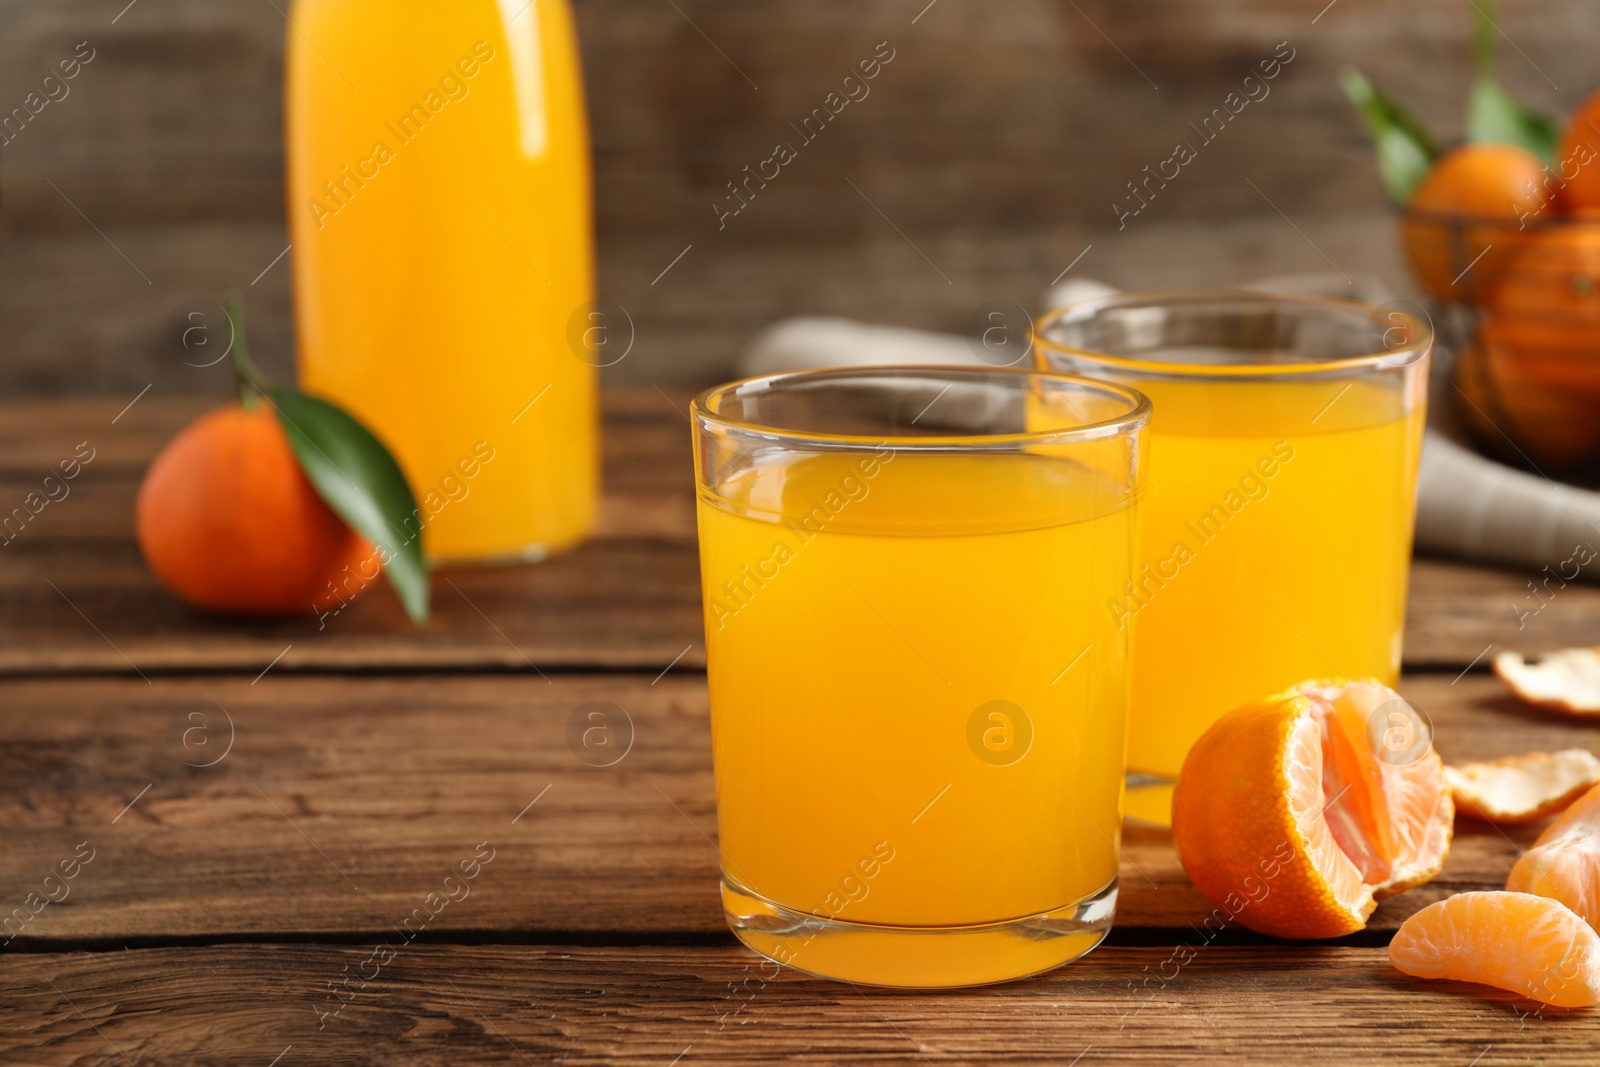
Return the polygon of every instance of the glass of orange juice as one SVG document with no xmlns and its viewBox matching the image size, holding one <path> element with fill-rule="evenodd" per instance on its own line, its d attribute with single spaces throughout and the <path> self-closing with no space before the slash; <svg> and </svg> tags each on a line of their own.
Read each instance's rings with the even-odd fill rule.
<svg viewBox="0 0 1600 1067">
<path fill-rule="evenodd" d="M 888 986 L 962 986 L 1006 980 L 1046 970 L 1090 951 L 1109 930 L 1116 905 L 1130 638 L 1103 607 L 1133 576 L 1137 482 L 1148 401 L 1128 387 L 1058 374 L 1015 370 L 896 367 L 798 372 L 737 382 L 704 392 L 693 405 L 700 541 L 724 909 L 736 936 L 769 959 L 823 976 Z"/>
<path fill-rule="evenodd" d="M 1119 630 L 1134 630 L 1136 642 L 1128 765 L 1137 776 L 1128 798 L 1129 816 L 1163 826 L 1170 821 L 1170 786 L 1193 742 L 1225 711 L 1310 678 L 1375 678 L 1391 687 L 1398 680 L 1416 488 L 1432 333 L 1426 321 L 1401 311 L 1331 300 L 1239 291 L 1113 295 L 1070 306 L 1042 318 L 1036 329 L 1035 358 L 1040 366 L 1103 377 L 1136 387 L 1153 401 L 1148 462 L 1143 472 L 1141 553 L 1137 573 L 1101 606 Z"/>
</svg>

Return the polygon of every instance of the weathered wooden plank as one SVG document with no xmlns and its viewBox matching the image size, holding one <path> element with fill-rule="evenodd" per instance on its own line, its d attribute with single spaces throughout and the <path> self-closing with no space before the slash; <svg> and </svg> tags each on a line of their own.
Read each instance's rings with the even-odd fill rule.
<svg viewBox="0 0 1600 1067">
<path fill-rule="evenodd" d="M 724 928 L 716 891 L 716 836 L 704 678 L 697 675 L 292 677 L 276 668 L 254 683 L 248 677 L 0 681 L 0 824 L 10 827 L 0 897 L 12 908 L 83 841 L 96 851 L 63 905 L 46 907 L 20 934 L 20 942 L 57 943 L 122 938 L 348 936 L 384 930 L 442 875 L 486 840 L 496 852 L 495 875 L 473 894 L 473 906 L 443 916 L 438 929 L 562 936 L 613 931 L 713 934 Z M 1440 750 L 1453 761 L 1577 745 L 1600 751 L 1600 732 L 1514 706 L 1491 678 L 1411 678 L 1405 689 L 1435 722 Z M 1129 828 L 1125 838 L 1119 929 L 1181 930 L 1211 910 L 1182 874 L 1167 833 Z M 1384 902 L 1373 929 L 1392 930 L 1412 912 L 1448 892 L 1498 887 L 1539 827 L 1501 831 L 1462 821 L 1449 863 L 1436 883 Z M 567 734 L 573 711 L 591 700 L 612 702 L 631 723 L 631 746 L 613 767 L 586 764 Z M 618 746 L 626 746 L 630 729 L 618 715 Z"/>
<path fill-rule="evenodd" d="M 1327 272 L 1327 262 L 1279 217 L 1138 220 L 1120 232 L 1114 224 L 1035 226 L 1022 231 L 910 232 L 915 248 L 874 213 L 846 240 L 784 239 L 758 245 L 694 229 L 708 205 L 697 201 L 687 222 L 604 242 L 599 247 L 599 292 L 628 310 L 637 339 L 629 357 L 603 373 L 608 381 L 645 386 L 731 378 L 735 360 L 757 331 L 794 314 L 822 314 L 961 333 L 980 304 L 1002 298 L 1037 310 L 1045 288 L 1092 243 L 1073 272 L 1133 290 L 1238 284 L 1285 272 Z M 104 393 L 128 398 L 153 382 L 157 392 L 229 393 L 228 375 L 184 365 L 172 329 L 173 316 L 197 300 L 220 301 L 231 288 L 247 291 L 254 352 L 265 369 L 282 376 L 292 369 L 293 332 L 288 281 L 293 251 L 251 286 L 289 243 L 281 220 L 101 226 L 112 245 L 79 219 L 80 232 L 6 234 L 0 250 L 0 311 L 9 327 L 0 387 L 7 395 Z M 1405 276 L 1391 214 L 1375 202 L 1365 210 L 1295 216 L 1295 224 L 1347 274 L 1374 273 L 1398 284 Z M 842 179 L 808 196 L 804 211 L 819 215 L 871 210 Z M 650 284 L 691 244 L 695 246 L 656 284 Z M 151 284 L 118 255 L 125 252 Z"/>
<path fill-rule="evenodd" d="M 1365 207 L 1376 200 L 1370 153 L 1331 75 L 1340 63 L 1358 59 L 1452 133 L 1459 123 L 1459 87 L 1470 72 L 1470 22 L 1447 0 L 1414 4 L 1402 15 L 1375 0 L 1348 0 L 1313 26 L 1302 11 L 1262 2 L 1199 9 L 1168 1 L 1156 12 L 1134 12 L 1110 0 L 1088 0 L 1075 8 L 1024 0 L 999 11 L 971 0 L 945 0 L 932 12 L 891 0 L 746 5 L 733 0 L 699 0 L 678 10 L 615 0 L 579 0 L 574 6 L 584 51 L 603 229 L 630 236 L 692 213 L 713 221 L 708 202 L 794 129 L 880 40 L 895 49 L 865 98 L 847 107 L 771 187 L 841 185 L 840 176 L 871 176 L 906 199 L 905 220 L 945 228 L 1110 217 L 1109 201 L 1180 140 L 1200 141 L 1199 122 L 1285 39 L 1295 56 L 1205 153 L 1254 160 L 1257 185 L 1282 194 L 1285 209 Z M 42 213 L 31 200 L 47 167 L 89 181 L 82 204 L 114 221 L 250 215 L 275 217 L 283 208 L 270 176 L 281 155 L 281 96 L 267 89 L 280 79 L 287 24 L 270 5 L 225 8 L 195 0 L 169 0 L 111 22 L 93 0 L 73 0 L 44 8 L 12 0 L 0 8 L 10 31 L 0 46 L 0 91 L 18 103 L 74 42 L 87 38 L 98 51 L 63 101 L 44 108 L 7 149 L 21 167 L 19 215 L 34 225 L 71 223 L 64 204 Z M 1594 13 L 1581 4 L 1537 5 L 1526 0 L 1501 4 L 1506 30 L 1535 62 L 1505 64 L 1504 76 L 1517 91 L 1566 104 L 1593 82 L 1593 71 L 1565 43 L 1597 27 Z M 1175 182 L 1171 208 L 1187 218 L 1260 211 L 1248 186 L 1224 166 L 1197 162 Z M 738 222 L 773 236 L 860 229 L 856 211 L 811 212 L 798 200 Z M 261 176 L 194 166 L 197 158 L 257 162 Z M 216 194 L 229 186 L 253 193 L 236 203 Z M 1414 47 L 1429 50 L 1427 70 L 1416 69 Z M 1325 180 L 1340 171 L 1360 176 L 1355 182 Z"/>
<path fill-rule="evenodd" d="M 66 405 L 7 404 L 0 414 L 0 499 L 18 505 L 42 489 L 44 477 L 86 441 L 94 456 L 78 475 L 0 548 L 0 672 L 143 671 L 187 668 L 259 670 L 288 646 L 281 668 L 470 666 L 525 669 L 569 665 L 659 669 L 682 652 L 685 666 L 703 663 L 700 602 L 693 536 L 693 480 L 686 408 L 689 392 L 648 390 L 606 394 L 605 493 L 596 539 L 557 561 L 534 567 L 455 570 L 434 577 L 435 616 L 425 629 L 410 626 L 388 589 L 376 589 L 334 617 L 321 618 L 308 606 L 304 614 L 280 621 L 222 621 L 189 608 L 159 586 L 140 558 L 132 537 L 134 495 L 147 462 L 175 431 L 212 402 L 202 398 L 141 400 L 118 417 L 127 401 L 95 400 Z"/>
<path fill-rule="evenodd" d="M 190 421 L 232 399 L 206 395 L 164 395 L 158 391 L 139 397 L 137 389 L 127 395 L 60 399 L 0 399 L 0 478 L 20 488 L 50 472 L 85 441 L 96 453 L 83 470 L 95 480 L 137 480 L 161 448 Z M 601 441 L 608 489 L 635 492 L 692 486 L 691 446 L 687 409 L 696 389 L 680 386 L 607 389 L 600 394 L 605 431 Z"/>
<path fill-rule="evenodd" d="M 146 570 L 130 537 L 134 483 L 97 484 L 88 475 L 70 498 L 49 508 L 0 554 L 0 673 L 208 669 L 255 671 L 292 643 L 281 665 L 286 669 L 456 667 L 600 666 L 645 669 L 664 663 L 690 645 L 684 665 L 703 665 L 703 632 L 690 490 L 607 494 L 597 539 L 564 557 L 537 566 L 443 571 L 434 580 L 435 618 L 422 630 L 409 626 L 388 590 L 377 589 L 326 621 L 311 612 L 278 621 L 220 620 L 188 608 L 165 591 Z M 1530 654 L 1573 645 L 1600 644 L 1600 589 L 1573 584 L 1540 605 L 1517 573 L 1422 558 L 1414 564 L 1405 646 L 1408 666 L 1444 670 L 1485 669 L 1495 652 L 1509 648 Z M 19 484 L 0 478 L 0 490 Z"/>
<path fill-rule="evenodd" d="M 721 0 L 668 5 L 582 0 L 575 4 L 592 116 L 601 291 L 632 311 L 642 342 L 616 375 L 637 382 L 722 375 L 750 333 L 778 316 L 809 310 L 958 330 L 984 299 L 1031 301 L 1089 243 L 1095 248 L 1076 270 L 1138 288 L 1235 282 L 1290 269 L 1373 271 L 1404 282 L 1366 138 L 1333 79 L 1339 65 L 1356 61 L 1455 136 L 1470 68 L 1469 20 L 1452 0 L 1396 5 L 1345 0 L 1315 22 L 1300 9 L 1271 3 L 1133 8 L 1107 0 L 1019 0 L 1000 9 L 971 0 L 943 0 L 932 10 L 894 0 L 751 4 Z M 227 389 L 173 366 L 160 337 L 180 301 L 248 287 L 264 356 L 285 358 L 291 338 L 286 261 L 255 286 L 250 282 L 285 247 L 280 84 L 286 25 L 273 4 L 141 3 L 113 24 L 97 0 L 40 4 L 9 0 L 0 6 L 0 108 L 13 109 L 80 40 L 98 50 L 61 102 L 48 104 L 6 148 L 7 194 L 0 208 L 0 319 L 9 325 L 0 389 L 128 392 L 158 378 L 167 387 Z M 1522 95 L 1564 108 L 1594 84 L 1586 58 L 1566 42 L 1591 38 L 1600 24 L 1589 4 L 1502 3 L 1503 24 L 1521 54 L 1502 63 L 1501 76 Z M 712 207 L 770 153 L 881 40 L 895 49 L 894 62 L 723 229 Z M 1194 130 L 1284 40 L 1296 58 L 1210 143 Z M 1183 140 L 1200 155 L 1169 183 L 1149 177 Z M 1121 228 L 1113 207 L 1144 181 L 1152 202 Z M 148 284 L 78 213 L 78 208 L 150 278 Z M 657 287 L 650 281 L 691 242 L 696 247 Z"/>
<path fill-rule="evenodd" d="M 453 571 L 435 580 L 436 619 L 423 631 L 408 626 L 388 590 L 375 591 L 323 625 L 313 613 L 276 623 L 223 622 L 186 608 L 157 584 L 141 563 L 132 540 L 133 502 L 141 472 L 168 438 L 213 401 L 198 397 L 145 397 L 123 413 L 128 400 L 108 398 L 0 404 L 0 504 L 19 505 L 53 467 L 87 442 L 95 457 L 68 486 L 69 495 L 45 508 L 0 549 L 0 673 L 204 669 L 255 671 L 293 643 L 280 665 L 284 669 L 343 668 L 594 666 L 657 669 L 686 648 L 683 665 L 704 664 L 694 532 L 692 459 L 685 415 L 690 390 L 643 388 L 605 391 L 605 495 L 594 541 L 570 555 L 537 567 Z M 1408 665 L 1453 670 L 1486 665 L 1494 650 L 1510 648 L 1529 653 L 1575 644 L 1600 644 L 1600 588 L 1577 584 L 1528 590 L 1537 575 L 1422 558 L 1414 564 L 1406 640 Z"/>
<path fill-rule="evenodd" d="M 9 1025 L 0 1034 L 0 1055 L 9 1063 L 219 1063 L 376 1062 L 501 1064 L 838 1063 L 1265 1064 L 1304 1063 L 1449 1065 L 1592 1065 L 1600 1030 L 1592 1012 L 1545 1009 L 1488 988 L 1413 980 L 1392 970 L 1380 948 L 1203 946 L 1186 965 L 1174 965 L 1174 948 L 1103 948 L 1045 976 L 993 988 L 933 993 L 901 993 L 840 984 L 763 966 L 743 948 L 440 946 L 418 942 L 398 948 L 385 964 L 368 963 L 374 946 L 248 945 L 16 956 L 0 960 L 0 999 Z M 329 990 L 352 975 L 344 998 Z"/>
<path fill-rule="evenodd" d="M 1408 666 L 1446 668 L 1473 663 L 1483 668 L 1498 651 L 1513 650 L 1528 654 L 1559 648 L 1600 644 L 1600 589 L 1591 583 L 1563 582 L 1558 574 L 1565 551 L 1552 560 L 1548 569 L 1487 567 L 1437 559 L 1416 559 L 1412 568 L 1404 655 Z"/>
<path fill-rule="evenodd" d="M 15 554 L 0 564 L 0 673 L 150 672 L 197 669 L 257 672 L 282 653 L 279 669 L 409 669 L 434 667 L 533 670 L 575 666 L 659 670 L 682 652 L 684 666 L 704 664 L 700 601 L 693 545 L 642 540 L 599 540 L 542 566 L 439 572 L 433 578 L 434 615 L 423 628 L 410 625 L 388 588 L 376 588 L 335 615 L 322 619 L 308 607 L 304 615 L 277 621 L 224 620 L 190 609 L 157 584 L 128 541 L 93 551 L 45 549 Z"/>
</svg>

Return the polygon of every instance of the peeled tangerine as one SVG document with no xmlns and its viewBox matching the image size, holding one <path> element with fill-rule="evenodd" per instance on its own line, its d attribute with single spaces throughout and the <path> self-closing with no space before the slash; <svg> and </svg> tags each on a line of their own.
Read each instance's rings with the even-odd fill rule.
<svg viewBox="0 0 1600 1067">
<path fill-rule="evenodd" d="M 1183 764 L 1173 798 L 1173 838 L 1182 864 L 1198 888 L 1233 920 L 1262 933 L 1295 938 L 1334 938 L 1363 928 L 1379 899 L 1430 880 L 1441 869 L 1451 840 L 1454 807 L 1441 762 L 1416 712 L 1394 691 L 1370 679 L 1350 683 L 1310 682 L 1223 715 L 1198 741 Z"/>
<path fill-rule="evenodd" d="M 1600 782 L 1600 760 L 1585 749 L 1569 749 L 1550 753 L 1537 752 L 1457 767 L 1447 766 L 1445 772 L 1458 812 L 1496 823 L 1515 824 L 1532 822 L 1565 808 L 1576 798 Z"/>
<path fill-rule="evenodd" d="M 1584 919 L 1591 927 L 1600 926 L 1600 786 L 1591 789 L 1550 825 L 1514 866 L 1506 886 L 1511 891 L 1535 894 L 1559 901 Z"/>
<path fill-rule="evenodd" d="M 1430 905 L 1406 920 L 1389 943 L 1390 960 L 1400 971 L 1420 978 L 1461 980 L 1489 985 L 1559 1007 L 1584 1007 L 1600 1003 L 1600 937 L 1581 917 L 1559 901 L 1519 892 L 1462 892 Z"/>
<path fill-rule="evenodd" d="M 1571 648 L 1548 653 L 1537 663 L 1528 663 L 1521 654 L 1509 651 L 1500 653 L 1493 660 L 1494 671 L 1520 699 L 1531 704 L 1568 713 L 1588 715 L 1600 712 L 1600 648 Z"/>
</svg>

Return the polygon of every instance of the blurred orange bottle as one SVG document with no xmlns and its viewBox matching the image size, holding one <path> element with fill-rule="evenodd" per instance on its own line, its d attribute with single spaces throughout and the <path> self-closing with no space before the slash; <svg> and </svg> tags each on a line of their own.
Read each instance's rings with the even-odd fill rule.
<svg viewBox="0 0 1600 1067">
<path fill-rule="evenodd" d="M 349 407 L 394 451 L 417 495 L 425 550 L 435 561 L 535 559 L 578 542 L 593 525 L 598 494 L 596 340 L 587 309 L 594 297 L 589 147 L 576 38 L 566 0 L 295 0 L 288 35 L 287 90 L 288 193 L 302 386 Z"/>
</svg>

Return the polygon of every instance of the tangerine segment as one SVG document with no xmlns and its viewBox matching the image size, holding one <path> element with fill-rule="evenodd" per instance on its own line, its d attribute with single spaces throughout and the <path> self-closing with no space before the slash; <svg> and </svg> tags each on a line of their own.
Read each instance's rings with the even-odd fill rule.
<svg viewBox="0 0 1600 1067">
<path fill-rule="evenodd" d="M 1182 767 L 1173 800 L 1173 838 L 1181 862 L 1199 890 L 1245 926 L 1277 936 L 1307 938 L 1340 936 L 1363 928 L 1378 899 L 1428 880 L 1440 870 L 1450 841 L 1454 809 L 1439 759 L 1426 738 L 1403 760 L 1393 758 L 1380 741 L 1395 708 L 1416 714 L 1395 692 L 1371 680 L 1350 683 L 1310 682 L 1223 715 L 1197 742 Z"/>
<path fill-rule="evenodd" d="M 1540 835 L 1534 846 L 1521 857 L 1513 868 L 1506 886 L 1507 890 L 1547 897 L 1560 902 L 1584 919 L 1592 927 L 1600 927 L 1600 786 L 1595 786 L 1574 803 Z"/>
<path fill-rule="evenodd" d="M 1451 789 L 1458 813 L 1497 823 L 1515 824 L 1531 822 L 1567 807 L 1573 800 L 1600 782 L 1600 760 L 1585 749 L 1567 749 L 1552 753 L 1536 752 L 1489 761 L 1445 768 L 1446 779 Z"/>
<path fill-rule="evenodd" d="M 1436 874 L 1448 849 L 1453 821 L 1453 801 L 1444 782 L 1442 761 L 1434 751 L 1416 713 L 1396 692 L 1372 680 L 1344 683 L 1308 682 L 1296 688 L 1313 701 L 1325 726 L 1324 766 L 1335 768 L 1336 776 L 1330 779 L 1325 771 L 1323 786 L 1329 823 L 1346 854 L 1361 857 L 1364 880 L 1380 899 L 1424 882 Z M 1397 721 L 1411 733 L 1397 748 L 1388 749 L 1386 739 Z"/>
<path fill-rule="evenodd" d="M 1560 1007 L 1585 1007 L 1600 1003 L 1600 937 L 1584 920 L 1559 901 L 1522 892 L 1462 892 L 1430 905 L 1404 921 L 1389 945 L 1389 956 L 1395 967 L 1408 975 L 1430 979 L 1448 979 L 1485 984 Z"/>
</svg>

